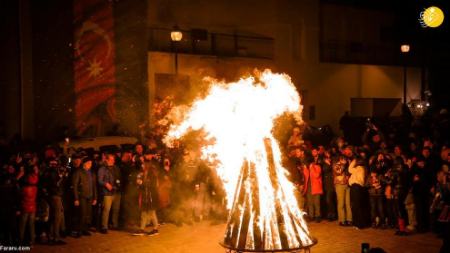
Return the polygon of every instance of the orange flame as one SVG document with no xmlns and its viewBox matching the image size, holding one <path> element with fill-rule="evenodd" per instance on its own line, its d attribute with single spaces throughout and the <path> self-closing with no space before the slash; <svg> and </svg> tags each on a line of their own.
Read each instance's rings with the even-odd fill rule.
<svg viewBox="0 0 450 253">
<path fill-rule="evenodd" d="M 208 93 L 204 98 L 196 100 L 186 113 L 180 123 L 172 125 L 168 134 L 165 139 L 166 144 L 179 138 L 191 130 L 203 130 L 206 134 L 206 139 L 213 143 L 202 147 L 202 158 L 217 161 L 216 172 L 223 182 L 227 197 L 227 208 L 231 209 L 234 205 L 239 205 L 234 198 L 237 189 L 243 189 L 252 197 L 252 189 L 251 184 L 257 184 L 258 190 L 258 209 L 250 199 L 247 207 L 237 206 L 237 208 L 250 208 L 250 225 L 248 226 L 246 248 L 254 249 L 255 233 L 265 238 L 272 238 L 264 241 L 264 249 L 281 249 L 280 230 L 287 236 L 289 249 L 313 244 L 303 218 L 303 212 L 299 209 L 297 201 L 294 195 L 294 186 L 287 178 L 287 170 L 281 166 L 281 153 L 279 146 L 272 133 L 274 119 L 287 112 L 293 114 L 297 121 L 301 122 L 301 110 L 300 97 L 293 83 L 288 75 L 272 73 L 269 69 L 254 76 L 243 78 L 236 82 L 228 83 L 211 80 L 211 87 Z M 240 181 L 239 177 L 242 173 L 243 163 L 253 168 L 257 179 Z M 278 224 L 279 215 L 283 216 L 284 224 Z M 273 166 L 274 174 L 269 173 L 269 166 Z M 271 154 L 266 151 L 267 144 L 271 147 Z M 276 209 L 275 202 L 280 203 Z M 180 115 L 179 108 L 176 114 Z"/>
</svg>

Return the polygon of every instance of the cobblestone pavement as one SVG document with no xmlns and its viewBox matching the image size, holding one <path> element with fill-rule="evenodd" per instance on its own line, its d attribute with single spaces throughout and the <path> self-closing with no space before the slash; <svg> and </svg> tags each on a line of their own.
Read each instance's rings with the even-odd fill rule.
<svg viewBox="0 0 450 253">
<path fill-rule="evenodd" d="M 31 252 L 41 252 L 45 253 L 56 252 L 115 252 L 119 253 L 123 252 L 162 253 L 224 253 L 225 251 L 218 243 L 223 237 L 225 224 L 211 225 L 206 221 L 189 226 L 177 227 L 170 224 L 160 227 L 160 234 L 152 237 L 144 236 L 134 236 L 125 232 L 111 231 L 106 235 L 95 233 L 91 236 L 78 239 L 66 238 L 67 245 L 59 246 L 36 245 Z M 359 253 L 361 243 L 366 242 L 370 243 L 371 247 L 381 247 L 389 253 L 412 253 L 419 252 L 434 253 L 439 251 L 442 241 L 433 234 L 429 233 L 412 235 L 405 237 L 394 236 L 394 229 L 380 230 L 370 229 L 358 230 L 348 227 L 340 227 L 334 222 L 323 222 L 319 224 L 313 223 L 309 226 L 312 235 L 319 240 L 318 244 L 311 249 L 312 253 L 323 252 L 343 253 L 352 252 Z"/>
</svg>

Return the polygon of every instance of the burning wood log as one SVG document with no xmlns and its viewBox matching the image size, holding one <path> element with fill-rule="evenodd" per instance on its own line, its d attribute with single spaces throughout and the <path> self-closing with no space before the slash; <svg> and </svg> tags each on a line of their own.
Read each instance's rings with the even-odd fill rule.
<svg viewBox="0 0 450 253">
<path fill-rule="evenodd" d="M 233 205 L 230 212 L 224 239 L 223 246 L 227 248 L 245 252 L 246 251 L 256 251 L 260 252 L 278 250 L 286 251 L 309 247 L 317 242 L 311 238 L 302 241 L 300 234 L 309 234 L 301 220 L 295 220 L 296 216 L 288 210 L 287 214 L 283 209 L 283 198 L 275 198 L 273 205 L 275 213 L 275 218 L 271 223 L 267 230 L 263 226 L 259 226 L 263 220 L 261 216 L 265 210 L 262 210 L 258 199 L 265 196 L 260 196 L 257 168 L 255 164 L 246 160 L 242 165 L 235 193 Z M 267 167 L 270 185 L 274 194 L 281 191 L 276 168 L 276 163 L 273 157 L 273 153 L 271 140 L 267 138 L 264 140 L 267 162 Z M 290 233 L 288 228 L 293 228 L 294 231 Z"/>
</svg>

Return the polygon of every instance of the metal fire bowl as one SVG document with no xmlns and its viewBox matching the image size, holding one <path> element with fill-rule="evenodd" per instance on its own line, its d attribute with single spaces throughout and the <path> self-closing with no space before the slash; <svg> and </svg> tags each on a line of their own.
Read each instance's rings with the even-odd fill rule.
<svg viewBox="0 0 450 253">
<path fill-rule="evenodd" d="M 310 252 L 310 248 L 317 244 L 318 240 L 314 238 L 312 238 L 312 244 L 309 245 L 296 248 L 284 249 L 261 250 L 247 249 L 242 249 L 233 247 L 222 242 L 218 243 L 227 250 L 227 253 L 245 253 L 249 252 L 256 253 L 267 253 L 284 252 L 295 253 L 303 251 L 304 252 Z"/>
</svg>

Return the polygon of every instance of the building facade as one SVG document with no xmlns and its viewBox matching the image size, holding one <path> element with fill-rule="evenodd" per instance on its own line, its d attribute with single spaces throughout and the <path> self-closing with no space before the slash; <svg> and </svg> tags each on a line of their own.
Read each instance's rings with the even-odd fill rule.
<svg viewBox="0 0 450 253">
<path fill-rule="evenodd" d="M 302 1 L 262 1 L 244 0 L 236 4 L 231 1 L 173 1 L 155 0 L 148 3 L 148 24 L 150 32 L 148 60 L 148 80 L 150 101 L 158 97 L 157 90 L 167 82 L 160 75 L 175 75 L 188 77 L 189 81 L 178 85 L 190 91 L 196 87 L 201 87 L 201 77 L 209 76 L 230 81 L 235 80 L 256 68 L 270 68 L 275 71 L 289 74 L 292 78 L 302 96 L 304 108 L 304 120 L 314 126 L 330 125 L 337 131 L 339 118 L 350 109 L 351 98 L 398 98 L 400 102 L 403 96 L 404 70 L 403 64 L 413 64 L 415 57 L 401 55 L 399 41 L 395 35 L 395 14 L 387 9 L 370 6 L 351 6 L 331 1 L 308 0 Z M 419 67 L 407 66 L 407 100 L 420 98 L 420 89 L 422 81 L 422 71 Z M 182 42 L 171 42 L 170 32 L 176 25 L 184 34 Z M 204 36 L 199 39 L 195 38 L 199 31 L 203 31 Z"/>
</svg>

